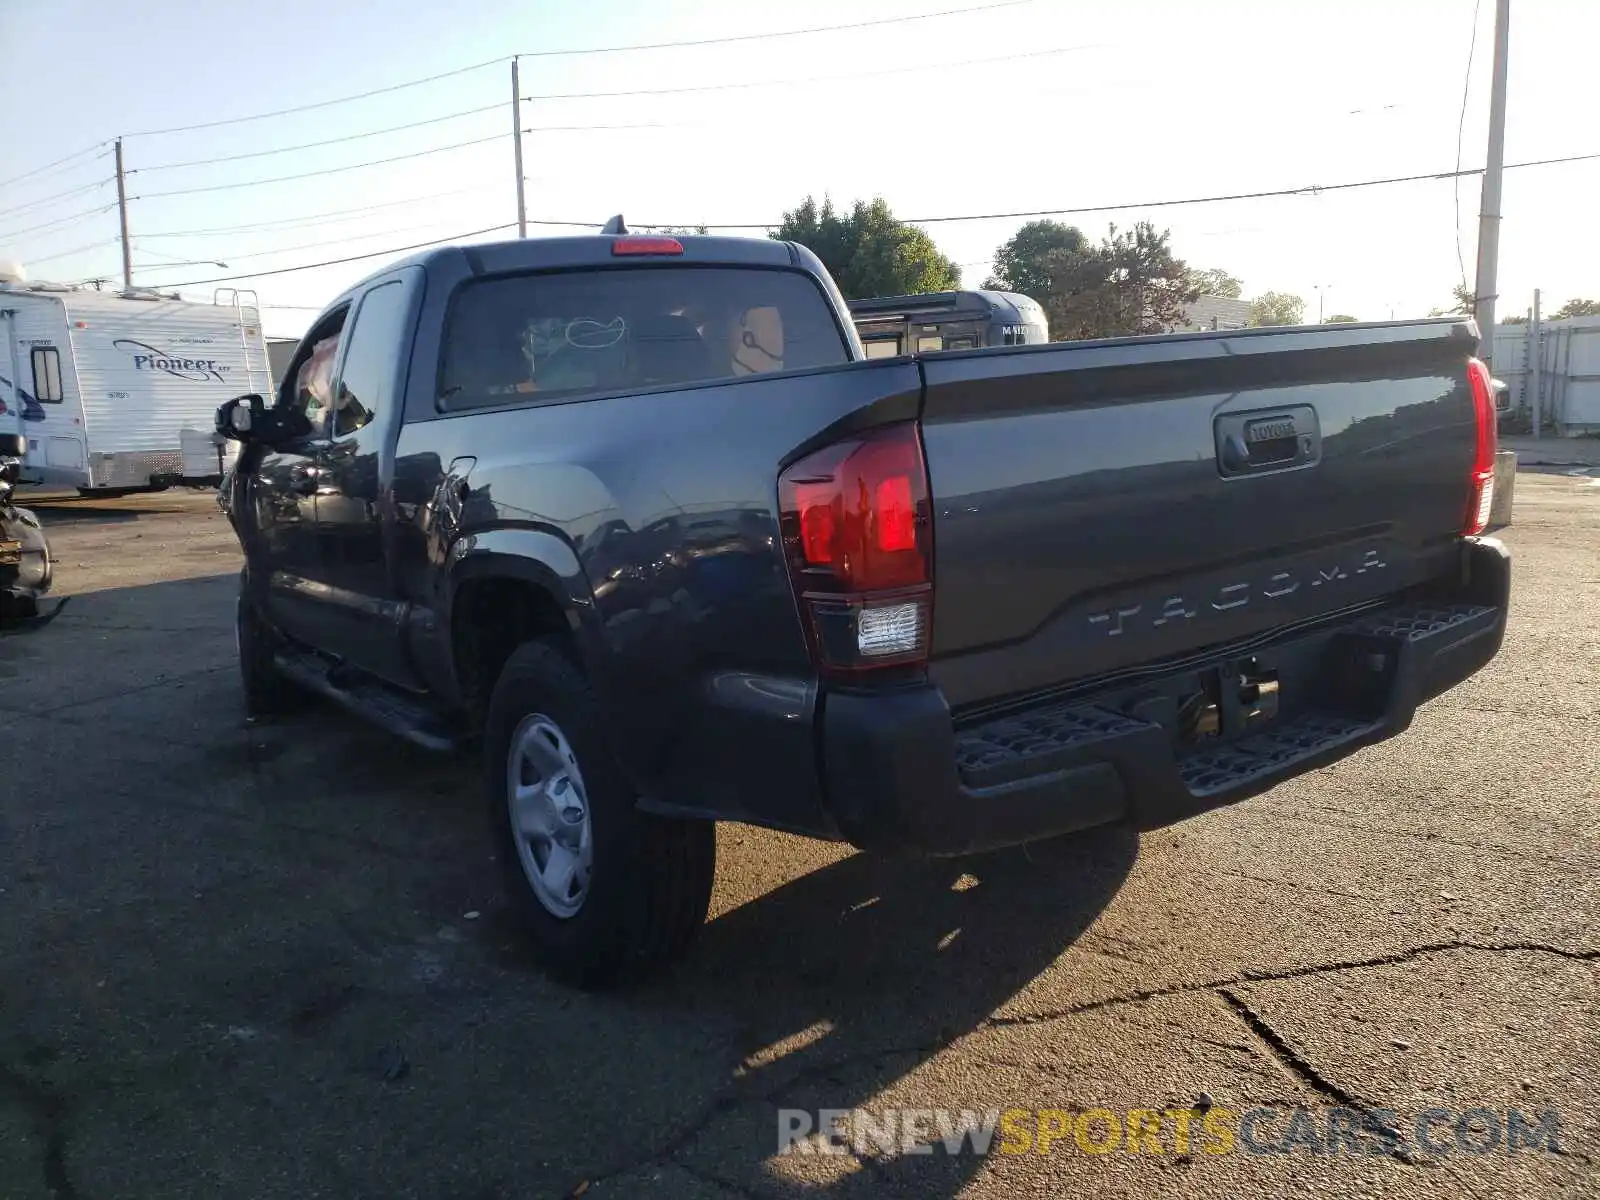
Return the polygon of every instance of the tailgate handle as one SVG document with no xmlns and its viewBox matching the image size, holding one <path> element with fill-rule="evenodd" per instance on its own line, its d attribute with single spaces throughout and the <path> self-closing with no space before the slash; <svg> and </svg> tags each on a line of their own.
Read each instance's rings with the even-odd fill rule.
<svg viewBox="0 0 1600 1200">
<path fill-rule="evenodd" d="M 1215 419 L 1215 436 L 1219 472 L 1226 477 L 1290 469 L 1313 464 L 1320 459 L 1320 436 L 1315 409 L 1310 406 L 1296 406 L 1285 409 L 1223 414 Z"/>
</svg>

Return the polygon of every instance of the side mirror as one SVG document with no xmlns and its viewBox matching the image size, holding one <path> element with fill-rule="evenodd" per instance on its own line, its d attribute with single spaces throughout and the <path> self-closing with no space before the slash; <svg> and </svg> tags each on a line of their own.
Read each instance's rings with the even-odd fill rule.
<svg viewBox="0 0 1600 1200">
<path fill-rule="evenodd" d="M 21 458 L 25 456 L 27 451 L 27 439 L 21 434 L 5 433 L 0 435 L 0 457 L 10 457 Z"/>
<path fill-rule="evenodd" d="M 248 441 L 261 424 L 257 418 L 265 413 L 265 402 L 260 394 L 247 394 L 228 400 L 216 410 L 215 430 L 218 435 L 226 439 L 242 442 Z"/>
<path fill-rule="evenodd" d="M 244 443 L 259 442 L 269 446 L 308 436 L 312 427 L 303 413 L 268 407 L 260 394 L 247 394 L 227 401 L 217 409 L 215 421 L 215 432 L 223 438 Z"/>
</svg>

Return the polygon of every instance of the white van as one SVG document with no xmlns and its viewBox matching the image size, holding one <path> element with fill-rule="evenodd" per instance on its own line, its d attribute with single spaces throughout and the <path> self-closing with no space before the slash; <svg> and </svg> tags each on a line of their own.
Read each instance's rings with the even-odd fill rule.
<svg viewBox="0 0 1600 1200">
<path fill-rule="evenodd" d="M 141 291 L 109 293 L 55 284 L 23 282 L 18 272 L 0 276 L 0 432 L 20 432 L 28 439 L 20 483 L 30 490 L 128 491 L 181 482 L 213 481 L 223 473 L 237 447 L 214 436 L 214 412 L 225 400 L 244 393 L 272 391 L 268 359 L 256 306 L 240 304 L 238 292 L 220 291 L 211 305 Z"/>
</svg>

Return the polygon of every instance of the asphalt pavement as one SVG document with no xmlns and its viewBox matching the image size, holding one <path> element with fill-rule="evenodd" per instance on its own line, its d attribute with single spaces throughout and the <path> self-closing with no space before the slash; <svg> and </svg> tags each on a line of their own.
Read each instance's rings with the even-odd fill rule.
<svg viewBox="0 0 1600 1200">
<path fill-rule="evenodd" d="M 184 493 L 45 509 L 67 607 L 48 627 L 0 640 L 0 1193 L 5 1200 L 148 1197 L 745 1197 L 1274 1196 L 1589 1197 L 1600 1189 L 1600 476 L 1523 471 L 1516 484 L 1514 613 L 1505 648 L 1487 671 L 1425 708 L 1406 735 L 1242 804 L 1142 838 L 1119 828 L 956 863 L 888 861 L 745 826 L 722 826 L 713 914 L 690 961 L 673 977 L 624 994 L 581 995 L 535 972 L 500 911 L 474 768 L 408 748 L 327 706 L 270 726 L 243 720 L 231 627 L 239 555 L 211 497 Z M 957 1111 L 1006 1114 L 987 1153 L 912 1150 Z M 778 1153 L 780 1128 L 847 1109 L 835 1154 L 817 1137 Z M 1335 1137 L 1334 1113 L 1356 1114 L 1369 1135 L 1358 1153 Z M 1511 1110 L 1546 1125 L 1516 1150 L 1507 1147 Z M 1153 1112 L 1159 1133 L 1128 1138 L 1129 1110 Z"/>
</svg>

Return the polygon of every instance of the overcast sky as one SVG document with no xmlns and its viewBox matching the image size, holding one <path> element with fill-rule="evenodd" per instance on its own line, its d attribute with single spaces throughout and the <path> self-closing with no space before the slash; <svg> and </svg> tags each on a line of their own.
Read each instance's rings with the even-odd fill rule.
<svg viewBox="0 0 1600 1200">
<path fill-rule="evenodd" d="M 468 4 L 286 0 L 246 8 L 178 0 L 0 0 L 0 39 L 12 77 L 0 180 L 124 135 L 136 282 L 209 300 L 214 278 L 384 251 L 514 221 L 509 65 L 499 62 L 347 103 L 183 132 L 147 133 L 314 104 L 523 53 L 522 76 L 525 167 L 531 220 L 599 222 L 619 210 L 634 224 L 774 222 L 808 192 L 846 201 L 880 194 L 905 219 L 1120 205 L 1453 170 L 1474 15 L 1474 0 L 1029 0 L 866 28 L 689 48 L 564 55 L 552 51 L 754 34 L 977 7 L 983 0 L 810 0 L 806 3 L 483 0 Z M 1065 216 L 1093 235 L 1144 217 L 1172 230 L 1174 249 L 1194 266 L 1223 267 L 1243 279 L 1247 295 L 1283 289 L 1364 319 L 1419 315 L 1447 300 L 1452 286 L 1473 272 L 1480 185 L 1475 175 L 1455 184 L 1436 180 L 1321 194 Z M 1600 0 L 1513 0 L 1507 162 L 1600 152 L 1592 85 Z M 1550 307 L 1576 294 L 1600 298 L 1600 241 L 1589 233 L 1600 198 L 1600 161 L 1508 171 L 1505 179 L 1500 312 L 1522 311 L 1540 286 Z M 21 261 L 34 279 L 121 275 L 115 207 L 32 233 L 32 227 L 112 205 L 111 157 L 88 154 L 0 189 L 0 256 Z M 319 304 L 384 261 L 378 258 L 227 283 L 258 290 L 269 333 L 299 334 Z M 1019 219 L 994 218 L 928 225 L 974 287 Z M 1481 0 L 1461 164 L 1482 166 L 1486 135 L 1494 0 Z M 477 145 L 295 180 L 232 187 L 480 140 Z M 334 145 L 259 155 L 337 138 Z"/>
</svg>

